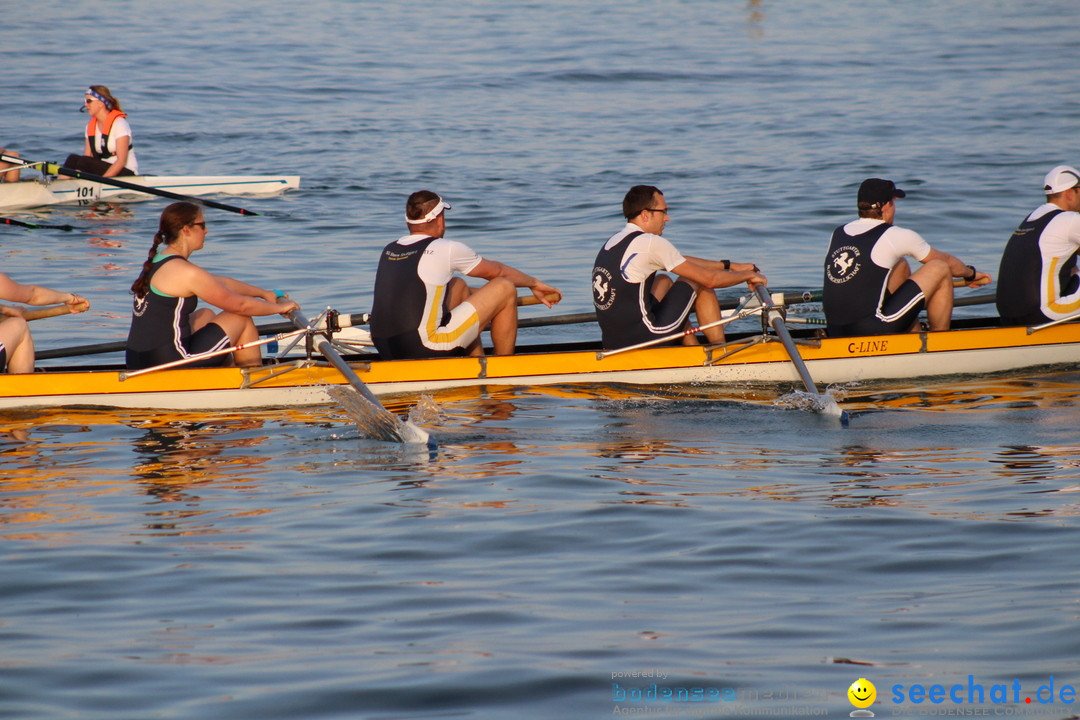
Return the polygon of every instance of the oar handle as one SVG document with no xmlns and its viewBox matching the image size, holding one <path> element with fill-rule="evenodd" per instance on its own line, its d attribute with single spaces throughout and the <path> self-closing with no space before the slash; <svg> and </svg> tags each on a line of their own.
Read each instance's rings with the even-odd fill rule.
<svg viewBox="0 0 1080 720">
<path fill-rule="evenodd" d="M 542 304 L 544 302 L 532 294 L 518 296 L 517 301 L 517 306 L 528 306 Z M 553 304 L 558 303 L 561 299 L 561 294 L 557 292 L 545 294 L 545 300 Z"/>
<path fill-rule="evenodd" d="M 81 303 L 74 305 L 63 304 L 23 311 L 23 319 L 29 321 L 60 316 L 73 313 L 80 313 L 89 309 L 90 305 L 88 301 L 84 301 Z"/>
<path fill-rule="evenodd" d="M 954 288 L 961 288 L 971 286 L 973 285 L 977 287 L 989 284 L 992 281 L 986 277 L 978 279 L 977 281 L 968 281 L 961 278 L 954 278 L 952 283 Z"/>
</svg>

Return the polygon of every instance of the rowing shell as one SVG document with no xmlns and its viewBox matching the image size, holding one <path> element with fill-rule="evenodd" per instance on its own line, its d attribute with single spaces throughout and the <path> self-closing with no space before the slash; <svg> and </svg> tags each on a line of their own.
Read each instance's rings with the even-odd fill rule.
<svg viewBox="0 0 1080 720">
<path fill-rule="evenodd" d="M 370 355 L 348 355 L 349 365 L 376 395 L 413 394 L 463 387 L 611 383 L 654 385 L 697 383 L 721 386 L 768 386 L 785 391 L 800 386 L 800 379 L 782 344 L 759 335 L 736 336 L 723 346 L 664 347 L 643 349 L 600 358 L 594 346 L 548 346 L 501 357 L 381 361 Z M 0 408 L 80 406 L 188 410 L 214 410 L 330 404 L 329 388 L 349 384 L 337 370 L 317 358 L 306 358 L 249 369 L 225 368 L 177 369 L 151 373 L 124 380 L 120 366 L 41 369 L 31 375 L 0 375 Z M 989 327 L 881 336 L 814 340 L 800 346 L 800 353 L 813 378 L 823 386 L 854 383 L 875 384 L 920 378 L 940 381 L 950 377 L 1009 373 L 1061 366 L 1080 366 L 1080 324 L 1068 323 L 1029 333 L 1026 328 Z"/>
<path fill-rule="evenodd" d="M 101 201 L 118 202 L 129 202 L 155 199 L 154 195 L 80 179 L 52 179 L 46 180 L 36 179 L 11 183 L 0 183 L 0 210 L 11 210 L 61 204 L 87 205 Z M 215 194 L 224 195 L 271 195 L 297 189 L 300 181 L 299 176 L 124 176 L 119 180 L 184 195 L 199 196 Z"/>
</svg>

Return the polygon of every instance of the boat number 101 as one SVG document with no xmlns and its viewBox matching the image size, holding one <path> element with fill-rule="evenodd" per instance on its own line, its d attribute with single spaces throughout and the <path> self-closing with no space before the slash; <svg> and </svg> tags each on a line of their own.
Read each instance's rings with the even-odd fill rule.
<svg viewBox="0 0 1080 720">
<path fill-rule="evenodd" d="M 97 189 L 92 186 L 89 185 L 85 186 L 80 186 L 75 189 L 76 198 L 83 204 L 93 200 L 97 200 L 99 196 Z"/>
</svg>

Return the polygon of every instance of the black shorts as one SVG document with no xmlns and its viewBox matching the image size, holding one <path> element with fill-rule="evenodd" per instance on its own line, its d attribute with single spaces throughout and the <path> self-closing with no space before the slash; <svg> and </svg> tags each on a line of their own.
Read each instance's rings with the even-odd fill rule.
<svg viewBox="0 0 1080 720">
<path fill-rule="evenodd" d="M 139 370 L 183 359 L 172 345 L 141 351 L 134 350 L 129 347 L 126 352 L 126 365 L 128 370 Z M 215 323 L 209 323 L 189 337 L 187 351 L 190 356 L 218 349 L 223 349 L 229 346 L 229 339 L 224 329 Z M 194 368 L 224 366 L 229 362 L 230 354 L 225 353 L 219 355 L 188 363 L 182 366 Z"/>
<path fill-rule="evenodd" d="M 7 356 L 6 347 L 0 344 L 0 373 L 6 372 L 7 368 Z"/>
<path fill-rule="evenodd" d="M 696 297 L 696 289 L 685 281 L 676 281 L 661 300 L 657 300 L 650 294 L 651 302 L 649 302 L 648 312 L 652 325 L 657 328 L 673 328 L 672 330 L 663 332 L 662 334 L 669 334 L 677 331 L 688 316 L 694 304 Z"/>
<path fill-rule="evenodd" d="M 444 358 L 442 357 L 463 357 L 466 353 L 465 348 L 459 347 L 446 350 L 436 350 L 426 347 L 421 341 L 418 331 L 412 331 L 389 337 L 373 337 L 372 340 L 381 360 Z"/>
<path fill-rule="evenodd" d="M 109 162 L 92 157 L 72 154 L 64 161 L 64 166 L 71 169 L 103 176 L 113 166 Z M 129 169 L 125 167 L 118 174 L 118 176 L 134 176 L 134 173 Z"/>
<path fill-rule="evenodd" d="M 828 337 L 846 337 L 870 335 L 899 334 L 909 332 L 926 304 L 920 287 L 915 281 L 908 279 L 883 302 L 881 312 L 846 325 L 827 325 L 827 333 Z"/>
</svg>

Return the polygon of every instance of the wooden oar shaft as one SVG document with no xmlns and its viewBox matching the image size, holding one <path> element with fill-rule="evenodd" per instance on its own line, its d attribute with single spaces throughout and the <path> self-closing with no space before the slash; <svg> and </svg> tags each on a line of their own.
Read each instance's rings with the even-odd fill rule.
<svg viewBox="0 0 1080 720">
<path fill-rule="evenodd" d="M 542 304 L 544 303 L 534 295 L 530 294 L 528 295 L 521 295 L 517 297 L 517 306 L 528 306 Z M 561 294 L 557 293 L 548 293 L 545 297 L 547 301 L 553 304 L 558 303 L 561 299 Z"/>
<path fill-rule="evenodd" d="M 113 177 L 107 177 L 63 166 L 55 163 L 37 162 L 31 164 L 41 165 L 46 174 L 58 174 L 122 188 L 181 201 L 186 201 L 243 215 L 258 215 L 259 213 L 242 208 L 214 201 L 173 192 L 126 181 Z M 0 159 L 9 162 L 13 160 L 11 156 L 0 154 Z"/>
<path fill-rule="evenodd" d="M 83 312 L 89 309 L 89 302 L 84 302 L 74 306 L 66 304 L 62 304 L 23 311 L 23 319 L 29 321 L 60 316 L 73 313 Z"/>
</svg>

